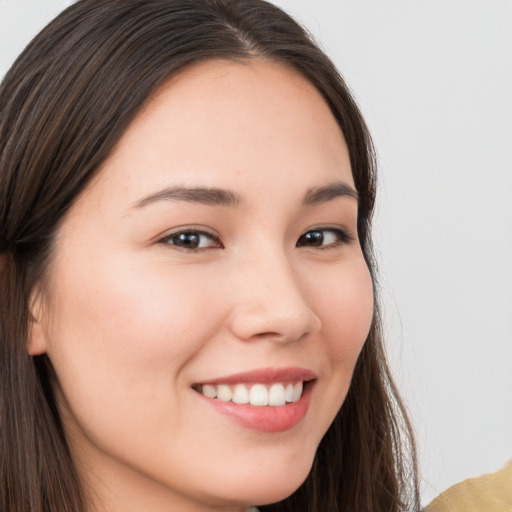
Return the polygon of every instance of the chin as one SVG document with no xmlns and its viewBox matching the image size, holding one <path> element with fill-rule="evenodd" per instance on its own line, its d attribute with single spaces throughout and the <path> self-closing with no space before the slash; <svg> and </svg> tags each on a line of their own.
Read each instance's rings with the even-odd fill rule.
<svg viewBox="0 0 512 512">
<path fill-rule="evenodd" d="M 234 480 L 231 480 L 230 489 L 231 493 L 236 494 L 236 498 L 253 505 L 265 505 L 278 502 L 288 497 L 292 494 L 300 487 L 307 477 L 311 469 L 312 464 L 312 460 L 301 464 L 295 463 L 289 466 L 276 464 L 270 469 L 265 467 L 261 468 L 255 467 L 245 473 L 245 475 L 238 474 Z"/>
<path fill-rule="evenodd" d="M 306 474 L 303 479 L 299 482 L 288 483 L 286 488 L 284 485 L 280 487 L 274 486 L 275 488 L 272 489 L 268 488 L 263 491 L 265 492 L 255 492 L 254 496 L 250 496 L 249 500 L 251 503 L 259 506 L 266 505 L 279 502 L 287 498 L 293 494 L 300 486 L 308 475 Z"/>
</svg>

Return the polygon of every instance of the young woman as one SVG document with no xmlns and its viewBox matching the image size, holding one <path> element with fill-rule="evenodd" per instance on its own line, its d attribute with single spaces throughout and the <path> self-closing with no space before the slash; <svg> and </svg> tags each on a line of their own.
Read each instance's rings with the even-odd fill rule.
<svg viewBox="0 0 512 512">
<path fill-rule="evenodd" d="M 294 21 L 273 5 L 259 0 L 80 0 L 36 36 L 5 77 L 0 90 L 1 462 L 0 510 L 7 512 L 243 511 L 256 504 L 263 511 L 395 511 L 419 509 L 413 441 L 408 422 L 388 372 L 382 348 L 370 227 L 375 194 L 375 176 L 371 141 L 357 107 L 333 65 Z"/>
</svg>

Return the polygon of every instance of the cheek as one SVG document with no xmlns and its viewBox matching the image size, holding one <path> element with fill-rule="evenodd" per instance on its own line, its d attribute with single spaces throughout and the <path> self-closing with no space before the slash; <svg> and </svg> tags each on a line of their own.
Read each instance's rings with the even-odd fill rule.
<svg viewBox="0 0 512 512">
<path fill-rule="evenodd" d="M 201 279 L 194 280 L 185 273 L 175 273 L 166 280 L 166 273 L 139 266 L 123 265 L 122 261 L 117 260 L 111 264 L 98 265 L 63 277 L 54 310 L 59 311 L 59 319 L 54 324 L 55 349 L 71 349 L 71 341 L 91 358 L 100 358 L 98 351 L 104 356 L 120 357 L 127 363 L 132 359 L 140 363 L 167 354 L 178 361 L 188 356 L 195 349 L 194 335 L 198 334 L 197 344 L 201 343 L 201 327 L 208 324 L 208 318 L 204 317 L 201 323 L 197 322 L 197 311 L 201 310 L 207 315 L 208 309 L 203 307 L 210 299 L 201 289 Z M 68 340 L 64 347 L 60 346 L 59 339 L 64 333 Z"/>
<path fill-rule="evenodd" d="M 171 272 L 169 268 L 160 264 L 139 265 L 117 259 L 96 261 L 94 266 L 80 265 L 61 269 L 55 281 L 58 285 L 54 298 L 54 310 L 60 314 L 52 321 L 48 354 L 56 371 L 61 412 L 68 432 L 84 431 L 92 441 L 106 451 L 118 451 L 118 455 L 129 453 L 129 446 L 135 451 L 146 444 L 140 439 L 162 439 L 163 432 L 181 432 L 181 425 L 187 424 L 187 406 L 184 393 L 180 393 L 186 382 L 188 365 L 218 329 L 220 314 L 213 306 L 215 301 L 198 272 Z"/>
<path fill-rule="evenodd" d="M 324 281 L 326 285 L 318 295 L 317 311 L 321 312 L 323 339 L 326 352 L 325 365 L 322 369 L 322 373 L 328 377 L 329 385 L 322 390 L 323 398 L 323 408 L 317 415 L 324 420 L 318 423 L 324 426 L 323 434 L 332 422 L 342 405 L 348 392 L 357 360 L 368 335 L 372 323 L 374 302 L 372 281 L 367 266 L 362 258 L 349 265 L 345 265 L 332 279 Z"/>
<path fill-rule="evenodd" d="M 315 347 L 313 353 L 317 358 L 319 373 L 319 378 L 316 386 L 318 395 L 322 397 L 321 401 L 312 403 L 311 417 L 315 419 L 309 426 L 309 434 L 305 443 L 306 451 L 314 454 L 318 444 L 339 411 L 348 392 L 357 360 L 368 335 L 372 323 L 374 302 L 372 281 L 366 265 L 362 257 L 323 269 L 317 269 L 306 274 L 316 278 L 308 281 L 307 292 L 316 315 L 321 319 L 321 331 L 318 338 L 313 340 Z"/>
<path fill-rule="evenodd" d="M 52 323 L 48 354 L 55 368 L 61 387 L 69 402 L 78 407 L 114 408 L 120 412 L 127 401 L 149 405 L 148 396 L 163 403 L 175 400 L 168 390 L 179 385 L 182 378 L 182 369 L 209 339 L 216 328 L 218 319 L 211 305 L 213 301 L 199 279 L 195 280 L 184 272 L 173 273 L 171 281 L 166 279 L 168 272 L 154 265 L 131 265 L 118 258 L 114 261 L 96 261 L 94 266 L 81 265 L 63 270 L 57 277 L 58 286 L 53 309 L 59 313 Z M 199 323 L 197 311 L 203 312 Z"/>
<path fill-rule="evenodd" d="M 323 329 L 333 364 L 341 363 L 347 366 L 354 365 L 369 332 L 372 321 L 374 304 L 372 282 L 367 266 L 362 258 L 344 267 L 342 272 L 338 272 L 338 278 L 329 280 L 319 296 L 320 303 L 317 309 L 321 312 Z"/>
</svg>

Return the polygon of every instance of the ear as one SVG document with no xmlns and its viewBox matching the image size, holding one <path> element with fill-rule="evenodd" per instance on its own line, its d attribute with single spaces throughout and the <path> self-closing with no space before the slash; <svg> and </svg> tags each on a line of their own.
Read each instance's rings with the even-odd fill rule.
<svg viewBox="0 0 512 512">
<path fill-rule="evenodd" d="M 46 353 L 47 350 L 48 340 L 43 304 L 43 297 L 39 290 L 35 289 L 30 300 L 29 321 L 28 330 L 27 351 L 30 356 L 40 355 Z"/>
</svg>

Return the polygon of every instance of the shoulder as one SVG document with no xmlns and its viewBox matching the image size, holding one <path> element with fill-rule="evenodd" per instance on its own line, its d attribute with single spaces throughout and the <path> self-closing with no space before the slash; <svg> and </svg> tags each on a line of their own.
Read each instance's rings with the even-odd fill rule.
<svg viewBox="0 0 512 512">
<path fill-rule="evenodd" d="M 512 460 L 505 468 L 496 473 L 466 480 L 453 486 L 432 501 L 432 502 L 423 512 L 512 512 Z"/>
</svg>

